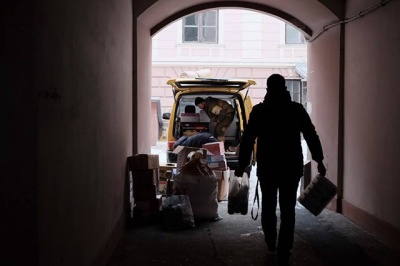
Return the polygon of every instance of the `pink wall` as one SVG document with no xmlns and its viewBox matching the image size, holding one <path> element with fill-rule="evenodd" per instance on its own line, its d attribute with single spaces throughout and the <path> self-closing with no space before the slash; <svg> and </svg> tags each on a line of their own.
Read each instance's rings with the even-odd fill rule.
<svg viewBox="0 0 400 266">
<path fill-rule="evenodd" d="M 150 153 L 151 145 L 151 134 L 148 133 L 151 128 L 151 119 L 149 119 L 151 112 L 151 78 L 142 78 L 151 76 L 151 40 L 149 28 L 142 24 L 139 19 L 137 26 L 137 39 L 141 41 L 137 42 L 138 47 L 136 56 L 137 58 L 136 65 L 137 83 L 134 83 L 134 90 L 136 90 L 137 96 L 134 104 L 137 105 L 137 113 L 133 114 L 137 116 L 137 124 L 134 128 L 137 134 L 137 138 L 133 140 L 137 143 L 137 150 L 134 150 L 134 153 Z"/>
<path fill-rule="evenodd" d="M 400 169 L 400 122 L 399 102 L 400 96 L 400 75 L 398 74 L 400 33 L 399 29 L 400 19 L 399 15 L 400 5 L 399 1 L 392 1 L 390 4 L 360 19 L 346 25 L 345 69 L 346 73 L 345 82 L 345 187 L 344 195 L 348 203 L 386 222 L 399 230 L 400 226 L 400 214 L 398 204 L 400 197 L 399 189 L 400 185 L 399 173 Z M 347 13 L 349 17 L 366 7 L 364 1 L 349 1 Z"/>
<path fill-rule="evenodd" d="M 314 41 L 308 44 L 308 98 L 311 103 L 311 117 L 319 135 L 322 143 L 325 158 L 324 162 L 326 165 L 328 178 L 337 184 L 338 168 L 338 133 L 339 127 L 338 123 L 339 101 L 339 62 L 340 51 L 339 36 L 340 32 L 338 26 L 327 32 Z M 314 175 L 316 169 L 314 168 Z"/>
</svg>

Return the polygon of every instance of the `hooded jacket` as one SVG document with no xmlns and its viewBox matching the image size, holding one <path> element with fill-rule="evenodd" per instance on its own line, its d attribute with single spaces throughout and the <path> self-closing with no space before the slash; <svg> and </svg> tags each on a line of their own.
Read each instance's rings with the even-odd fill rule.
<svg viewBox="0 0 400 266">
<path fill-rule="evenodd" d="M 253 107 L 248 124 L 244 131 L 240 145 L 239 162 L 239 167 L 246 168 L 250 163 L 251 155 L 256 138 L 257 140 L 257 175 L 281 174 L 299 177 L 303 176 L 303 156 L 301 144 L 301 133 L 303 134 L 311 153 L 313 161 L 323 161 L 323 152 L 319 138 L 308 114 L 302 105 L 291 100 L 289 92 L 288 91 L 277 93 L 267 92 L 263 102 Z"/>
</svg>

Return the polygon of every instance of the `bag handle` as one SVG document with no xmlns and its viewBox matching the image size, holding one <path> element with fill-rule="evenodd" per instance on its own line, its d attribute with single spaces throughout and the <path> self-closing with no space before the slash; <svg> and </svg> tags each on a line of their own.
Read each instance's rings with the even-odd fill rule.
<svg viewBox="0 0 400 266">
<path fill-rule="evenodd" d="M 251 211 L 251 215 L 253 220 L 257 220 L 258 216 L 259 206 L 259 194 L 258 190 L 259 180 L 257 179 L 256 187 L 255 190 L 255 194 L 253 202 L 253 205 Z M 257 202 L 257 211 L 255 217 L 253 211 L 255 204 L 256 200 Z"/>
</svg>

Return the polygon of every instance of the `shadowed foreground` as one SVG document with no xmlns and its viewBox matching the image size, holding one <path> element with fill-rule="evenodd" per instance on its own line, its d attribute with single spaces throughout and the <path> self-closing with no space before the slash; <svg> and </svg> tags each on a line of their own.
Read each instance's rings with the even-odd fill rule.
<svg viewBox="0 0 400 266">
<path fill-rule="evenodd" d="M 138 265 L 276 265 L 276 255 L 268 255 L 259 217 L 257 221 L 252 220 L 250 212 L 246 215 L 235 214 L 230 216 L 227 212 L 227 201 L 219 202 L 219 213 L 223 220 L 212 222 L 205 222 L 198 224 L 193 229 L 178 231 L 165 231 L 158 225 L 137 226 L 128 230 L 125 234 L 108 265 L 113 266 Z M 400 260 L 395 251 L 376 239 L 341 215 L 327 210 L 323 211 L 318 217 L 314 216 L 298 203 L 296 210 L 297 214 L 294 248 L 291 259 L 291 265 L 400 265 Z M 252 199 L 253 190 L 249 198 Z"/>
</svg>

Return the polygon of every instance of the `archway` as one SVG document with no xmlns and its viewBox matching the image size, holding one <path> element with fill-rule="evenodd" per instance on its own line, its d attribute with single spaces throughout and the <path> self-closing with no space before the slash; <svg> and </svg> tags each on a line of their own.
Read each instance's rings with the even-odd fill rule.
<svg viewBox="0 0 400 266">
<path fill-rule="evenodd" d="M 172 1 L 159 1 L 150 6 L 140 8 L 143 10 L 137 17 L 136 33 L 138 38 L 136 49 L 136 56 L 137 60 L 134 64 L 137 82 L 134 86 L 134 93 L 137 93 L 136 118 L 136 128 L 150 128 L 150 122 L 144 117 L 138 116 L 138 111 L 150 113 L 150 91 L 142 88 L 151 88 L 151 36 L 172 21 L 194 12 L 206 9 L 222 7 L 245 8 L 267 13 L 293 24 L 309 37 L 318 32 L 327 24 L 338 19 L 338 15 L 342 14 L 342 4 L 333 4 L 327 1 L 282 1 L 272 0 L 267 3 L 260 1 L 225 1 L 209 2 L 201 0 L 182 1 L 174 0 Z M 313 119 L 320 133 L 321 138 L 325 140 L 324 145 L 331 175 L 335 177 L 340 176 L 338 169 L 340 162 L 338 162 L 338 149 L 343 141 L 339 139 L 342 121 L 339 121 L 340 81 L 342 77 L 340 64 L 342 59 L 340 52 L 342 33 L 340 27 L 335 27 L 319 37 L 308 45 L 308 56 L 309 74 L 308 78 L 309 98 L 313 104 L 312 109 L 324 111 L 312 114 Z M 133 152 L 149 152 L 151 142 L 145 130 L 134 132 L 134 141 L 137 145 Z M 323 121 L 336 121 L 333 123 L 327 123 Z M 332 181 L 341 183 L 340 179 Z M 321 87 L 325 90 L 316 90 Z M 331 52 L 326 53 L 325 48 Z"/>
</svg>

